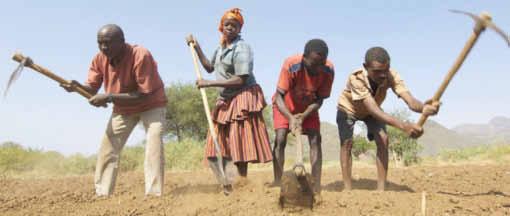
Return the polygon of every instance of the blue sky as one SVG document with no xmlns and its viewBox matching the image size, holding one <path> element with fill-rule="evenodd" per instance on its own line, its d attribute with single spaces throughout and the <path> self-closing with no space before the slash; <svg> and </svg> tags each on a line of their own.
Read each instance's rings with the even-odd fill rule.
<svg viewBox="0 0 510 216">
<path fill-rule="evenodd" d="M 273 93 L 282 62 L 288 56 L 302 51 L 306 41 L 318 37 L 324 39 L 330 47 L 330 58 L 335 65 L 336 71 L 331 97 L 325 102 L 320 112 L 322 120 L 334 123 L 337 99 L 344 86 L 349 72 L 361 66 L 365 51 L 372 46 L 384 46 L 392 58 L 392 67 L 399 71 L 414 96 L 423 100 L 431 97 L 455 59 L 472 31 L 473 23 L 469 18 L 448 12 L 448 9 L 466 10 L 477 14 L 482 11 L 489 11 L 500 28 L 510 32 L 510 0 L 490 1 L 336 1 L 103 1 L 96 0 L 82 1 L 5 1 L 0 9 L 0 86 L 2 92 L 11 72 L 18 64 L 10 59 L 15 50 L 29 56 L 37 63 L 68 79 L 85 80 L 91 59 L 98 51 L 96 43 L 96 33 L 99 27 L 108 23 L 115 23 L 121 26 L 129 43 L 142 45 L 150 50 L 157 61 L 162 79 L 167 84 L 174 82 L 190 82 L 195 80 L 191 56 L 183 38 L 192 32 L 210 56 L 219 42 L 218 22 L 224 11 L 232 7 L 240 7 L 245 17 L 245 25 L 242 30 L 243 37 L 252 46 L 255 56 L 255 75 L 268 100 Z M 14 141 L 26 146 L 48 150 L 56 150 L 67 154 L 77 152 L 89 154 L 95 153 L 98 148 L 111 110 L 92 107 L 80 95 L 67 93 L 54 82 L 27 68 L 10 91 L 6 99 L 0 102 L 0 142 Z M 510 97 L 506 88 L 510 79 L 510 50 L 502 39 L 493 32 L 488 31 L 483 34 L 442 98 L 443 106 L 438 116 L 432 118 L 449 128 L 461 123 L 483 123 L 498 115 L 510 117 Z M 405 104 L 391 93 L 382 107 L 387 110 L 404 108 Z M 139 143 L 143 138 L 143 129 L 136 129 L 128 141 L 129 145 Z"/>
</svg>

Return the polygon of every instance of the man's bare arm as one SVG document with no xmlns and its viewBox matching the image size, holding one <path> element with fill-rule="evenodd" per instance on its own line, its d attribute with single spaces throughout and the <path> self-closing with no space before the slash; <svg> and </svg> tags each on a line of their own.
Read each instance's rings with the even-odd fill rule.
<svg viewBox="0 0 510 216">
<path fill-rule="evenodd" d="M 422 135 L 423 134 L 423 130 L 420 126 L 402 121 L 382 111 L 373 98 L 374 97 L 367 97 L 361 101 L 366 108 L 370 115 L 378 120 L 390 125 L 403 131 L 408 135 L 411 137 L 416 138 Z"/>
</svg>

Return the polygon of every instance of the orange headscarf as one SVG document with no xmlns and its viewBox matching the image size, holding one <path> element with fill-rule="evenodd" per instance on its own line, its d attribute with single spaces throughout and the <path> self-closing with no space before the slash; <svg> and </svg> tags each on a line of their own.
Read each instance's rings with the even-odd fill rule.
<svg viewBox="0 0 510 216">
<path fill-rule="evenodd" d="M 228 19 L 234 19 L 238 21 L 240 25 L 240 28 L 242 28 L 244 21 L 243 17 L 239 8 L 234 8 L 227 10 L 222 17 L 220 23 L 219 27 L 219 31 L 223 33 L 223 25 L 225 20 Z M 223 47 L 226 46 L 226 40 L 222 34 L 221 40 L 221 44 Z"/>
</svg>

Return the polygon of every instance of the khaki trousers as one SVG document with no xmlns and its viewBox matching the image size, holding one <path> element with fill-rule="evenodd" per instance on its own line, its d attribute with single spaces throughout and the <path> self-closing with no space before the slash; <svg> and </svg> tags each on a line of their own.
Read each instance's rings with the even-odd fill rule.
<svg viewBox="0 0 510 216">
<path fill-rule="evenodd" d="M 164 155 L 162 138 L 164 127 L 166 107 L 159 107 L 139 113 L 128 115 L 124 115 L 112 113 L 98 154 L 94 182 L 97 196 L 107 196 L 113 193 L 119 165 L 119 160 L 121 151 L 134 127 L 141 121 L 146 131 L 146 140 L 144 166 L 145 188 L 145 194 L 160 196 L 162 193 L 164 177 Z"/>
</svg>

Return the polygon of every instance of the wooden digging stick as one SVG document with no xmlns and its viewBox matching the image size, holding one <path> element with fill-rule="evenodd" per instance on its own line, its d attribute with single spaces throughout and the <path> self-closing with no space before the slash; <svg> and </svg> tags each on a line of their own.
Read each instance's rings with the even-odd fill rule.
<svg viewBox="0 0 510 216">
<path fill-rule="evenodd" d="M 37 64 L 36 64 L 28 57 L 23 56 L 21 53 L 15 53 L 12 58 L 14 60 L 20 63 L 25 59 L 27 59 L 25 66 L 30 68 L 42 74 L 59 83 L 60 84 L 70 84 L 71 82 L 67 80 L 66 80 L 47 69 Z M 93 95 L 88 92 L 84 89 L 79 86 L 76 86 L 76 92 L 88 99 L 90 99 Z"/>
<path fill-rule="evenodd" d="M 213 140 L 214 145 L 216 153 L 216 155 L 218 159 L 217 161 L 220 173 L 223 180 L 223 185 L 224 185 L 228 184 L 224 169 L 223 168 L 223 159 L 220 147 L 218 142 L 218 138 L 215 130 L 211 115 L 211 113 L 208 102 L 206 92 L 204 88 L 200 88 L 200 91 L 207 119 L 209 128 L 209 131 Z M 200 80 L 202 77 L 199 67 L 197 58 L 197 54 L 195 50 L 195 43 L 191 42 L 190 44 L 189 42 L 189 47 L 192 54 L 194 66 L 197 78 Z"/>
</svg>

